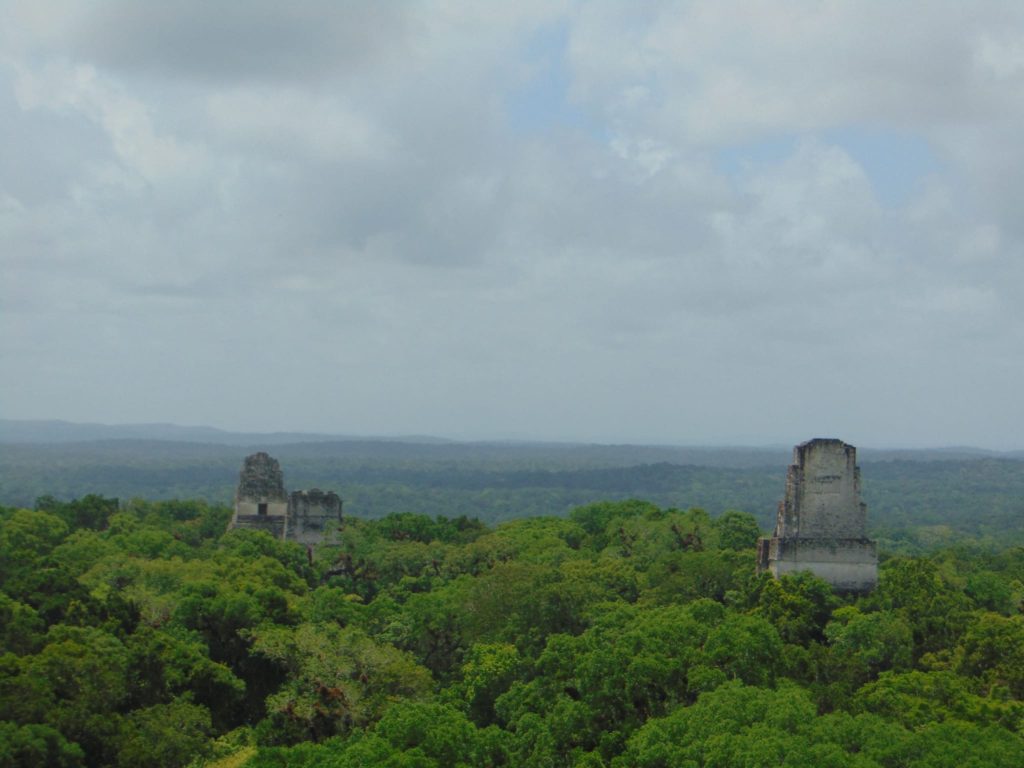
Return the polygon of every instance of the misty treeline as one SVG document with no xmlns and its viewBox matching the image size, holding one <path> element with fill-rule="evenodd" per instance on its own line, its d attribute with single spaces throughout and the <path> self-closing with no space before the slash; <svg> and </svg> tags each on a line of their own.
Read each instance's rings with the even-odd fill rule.
<svg viewBox="0 0 1024 768">
<path fill-rule="evenodd" d="M 715 516 L 729 509 L 746 509 L 766 531 L 773 527 L 776 504 L 783 494 L 788 452 L 746 449 L 698 449 L 621 446 L 503 445 L 419 445 L 396 442 L 315 443 L 276 446 L 273 454 L 282 461 L 287 487 L 332 489 L 340 493 L 349 516 L 372 518 L 398 513 L 478 517 L 489 524 L 526 516 L 565 516 L 572 508 L 601 500 L 647 499 L 664 508 L 698 506 Z M 912 553 L 947 544 L 964 535 L 980 540 L 1024 542 L 1024 460 L 921 451 L 879 454 L 879 459 L 861 462 L 870 531 L 888 550 Z M 0 505 L 32 506 L 35 499 L 46 494 L 65 501 L 91 494 L 152 499 L 201 498 L 211 503 L 230 503 L 246 447 L 149 441 L 114 440 L 97 443 L 0 445 Z"/>
<path fill-rule="evenodd" d="M 472 517 L 401 514 L 345 521 L 336 546 L 320 548 L 311 562 L 303 548 L 254 531 L 225 531 L 231 510 L 202 501 L 118 501 L 94 494 L 69 503 L 45 496 L 29 509 L 0 507 L 0 766 L 232 766 L 559 767 L 758 766 L 884 768 L 965 766 L 1017 768 L 1024 763 L 1024 548 L 985 546 L 967 538 L 920 556 L 883 554 L 878 590 L 861 597 L 836 595 L 826 583 L 804 573 L 774 581 L 753 568 L 758 521 L 746 512 L 663 508 L 646 501 L 607 501 L 576 507 L 564 518 L 535 517 L 488 525 Z"/>
</svg>

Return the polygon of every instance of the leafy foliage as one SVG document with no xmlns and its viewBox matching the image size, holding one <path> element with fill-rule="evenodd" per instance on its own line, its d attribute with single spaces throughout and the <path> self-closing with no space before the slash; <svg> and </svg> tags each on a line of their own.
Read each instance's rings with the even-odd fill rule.
<svg viewBox="0 0 1024 768">
<path fill-rule="evenodd" d="M 248 766 L 522 766 L 526 768 L 669 766 L 849 766 L 860 768 L 1024 765 L 1024 549 L 963 541 L 925 556 L 894 555 L 883 562 L 878 590 L 862 597 L 837 596 L 826 583 L 804 572 L 776 580 L 754 573 L 755 518 L 737 510 L 717 515 L 630 499 L 586 504 L 564 516 L 517 519 L 491 527 L 471 518 L 402 513 L 375 520 L 347 519 L 338 547 L 322 547 L 312 564 L 303 548 L 253 531 L 224 531 L 230 511 L 202 501 L 118 501 L 97 496 L 66 502 L 43 498 L 35 510 L 0 508 L 0 766 Z"/>
</svg>

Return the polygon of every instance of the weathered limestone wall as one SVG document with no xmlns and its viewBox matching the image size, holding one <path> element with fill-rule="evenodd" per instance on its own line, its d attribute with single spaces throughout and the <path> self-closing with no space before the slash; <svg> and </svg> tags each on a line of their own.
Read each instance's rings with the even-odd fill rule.
<svg viewBox="0 0 1024 768">
<path fill-rule="evenodd" d="M 236 495 L 236 500 L 272 500 L 287 503 L 287 495 L 284 488 L 283 474 L 278 461 L 263 451 L 246 457 L 240 475 Z"/>
<path fill-rule="evenodd" d="M 262 530 L 279 539 L 296 541 L 310 548 L 322 542 L 326 534 L 336 529 L 342 514 L 342 501 L 337 494 L 316 489 L 294 492 L 289 496 L 285 491 L 283 475 L 278 461 L 265 453 L 261 452 L 246 457 L 240 473 L 233 516 L 229 527 Z"/>
<path fill-rule="evenodd" d="M 232 518 L 231 528 L 249 529 L 266 531 L 276 538 L 285 539 L 287 524 L 287 517 L 283 515 L 270 516 L 237 514 Z"/>
<path fill-rule="evenodd" d="M 856 463 L 856 448 L 835 439 L 817 439 L 795 446 L 793 464 L 788 468 L 785 499 L 780 504 L 776 535 L 782 537 L 830 538 L 860 538 L 866 536 L 866 508 L 860 501 L 860 473 Z"/>
<path fill-rule="evenodd" d="M 773 536 L 758 541 L 758 568 L 776 576 L 797 571 L 810 571 L 842 591 L 869 591 L 877 583 L 877 548 L 875 542 L 867 538 L 866 506 L 860 501 L 860 472 L 856 464 L 856 448 L 839 440 L 818 438 L 795 446 L 793 464 L 788 468 L 785 498 L 779 504 L 777 523 Z"/>
<path fill-rule="evenodd" d="M 268 517 L 285 517 L 288 513 L 288 506 L 287 502 L 273 501 L 264 497 L 261 499 L 248 499 L 236 501 L 235 509 L 238 516 Z M 262 504 L 266 511 L 260 513 L 260 505 Z"/>
<path fill-rule="evenodd" d="M 342 519 L 342 500 L 336 493 L 322 491 L 318 489 L 312 489 L 308 491 L 295 491 L 290 495 L 288 509 L 290 521 L 287 538 L 309 545 L 320 543 Z"/>
<path fill-rule="evenodd" d="M 851 592 L 869 591 L 877 583 L 877 551 L 875 542 L 867 539 L 821 539 L 801 538 L 787 539 L 771 538 L 768 555 L 771 573 L 776 576 L 799 571 L 810 571 L 820 578 L 830 583 L 836 590 Z"/>
<path fill-rule="evenodd" d="M 261 452 L 246 457 L 241 470 L 235 500 L 235 508 L 230 528 L 238 528 L 264 530 L 281 539 L 285 536 L 287 528 L 288 500 L 284 488 L 283 475 L 278 461 L 265 453 Z"/>
</svg>

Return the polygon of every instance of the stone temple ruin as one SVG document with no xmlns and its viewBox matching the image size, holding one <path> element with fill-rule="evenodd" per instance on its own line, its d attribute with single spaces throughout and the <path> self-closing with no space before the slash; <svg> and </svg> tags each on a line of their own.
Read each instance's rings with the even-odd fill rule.
<svg viewBox="0 0 1024 768">
<path fill-rule="evenodd" d="M 877 544 L 866 534 L 866 507 L 860 500 L 860 471 L 856 463 L 856 448 L 837 439 L 816 438 L 795 447 L 793 462 L 787 472 L 785 499 L 779 503 L 776 526 L 772 537 L 758 540 L 758 570 L 770 572 L 775 578 L 794 571 L 810 571 L 843 592 L 867 592 L 877 584 Z"/>
<path fill-rule="evenodd" d="M 240 474 L 235 500 L 235 511 L 229 527 L 263 530 L 279 539 L 298 542 L 310 548 L 320 543 L 336 529 L 342 518 L 342 499 L 335 493 L 314 489 L 287 494 L 284 486 L 283 475 L 279 462 L 263 451 L 246 457 Z"/>
</svg>

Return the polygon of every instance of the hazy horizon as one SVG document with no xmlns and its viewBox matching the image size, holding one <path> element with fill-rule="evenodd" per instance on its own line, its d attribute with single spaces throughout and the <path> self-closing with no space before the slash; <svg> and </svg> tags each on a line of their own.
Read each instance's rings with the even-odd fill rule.
<svg viewBox="0 0 1024 768">
<path fill-rule="evenodd" d="M 207 424 L 235 432 L 300 432 L 682 446 L 790 446 L 816 436 L 836 436 L 859 447 L 1024 449 L 1024 216 L 1024 5 L 1015 1 L 769 4 L 750 0 L 659 4 L 554 2 L 494 3 L 245 3 L 13 0 L 0 6 L 0 363 L 0 417 L 114 424 Z"/>
<path fill-rule="evenodd" d="M 5 430 L 9 424 L 24 426 L 31 424 L 110 429 L 156 429 L 165 428 L 184 431 L 209 431 L 238 436 L 315 438 L 315 442 L 332 440 L 353 441 L 368 440 L 403 441 L 413 443 L 420 441 L 435 441 L 457 443 L 493 443 L 625 447 L 707 449 L 712 450 L 790 450 L 798 444 L 816 438 L 838 438 L 850 443 L 841 435 L 819 434 L 805 436 L 795 442 L 743 443 L 720 442 L 694 443 L 678 443 L 651 441 L 591 441 L 567 439 L 541 439 L 528 436 L 431 434 L 413 433 L 359 433 L 292 430 L 233 430 L 207 424 L 180 424 L 168 422 L 142 422 L 122 423 L 78 422 L 59 419 L 0 419 L 0 441 L 17 442 L 6 438 Z M 1022 448 L 997 448 L 981 445 L 948 444 L 928 445 L 868 443 L 854 447 L 870 451 L 978 451 L 996 453 L 1020 453 Z"/>
</svg>

